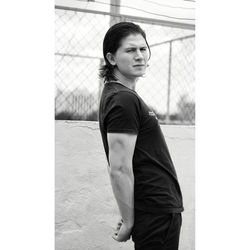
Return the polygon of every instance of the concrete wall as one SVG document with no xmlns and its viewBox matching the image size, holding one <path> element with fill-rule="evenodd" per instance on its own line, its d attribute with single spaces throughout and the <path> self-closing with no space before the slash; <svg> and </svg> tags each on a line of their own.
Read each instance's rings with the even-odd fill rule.
<svg viewBox="0 0 250 250">
<path fill-rule="evenodd" d="M 107 166 L 98 125 L 96 122 L 56 121 L 55 128 L 55 143 L 56 151 L 55 174 L 55 216 L 56 250 L 133 250 L 133 244 L 131 240 L 125 243 L 118 243 L 111 238 L 114 227 L 118 219 L 118 210 L 113 195 L 106 167 Z M 174 162 L 183 194 L 185 211 L 183 213 L 183 223 L 180 241 L 180 250 L 194 250 L 194 215 L 195 211 L 194 172 L 194 154 L 195 134 L 194 127 L 186 126 L 171 126 L 163 125 L 162 129 Z"/>
</svg>

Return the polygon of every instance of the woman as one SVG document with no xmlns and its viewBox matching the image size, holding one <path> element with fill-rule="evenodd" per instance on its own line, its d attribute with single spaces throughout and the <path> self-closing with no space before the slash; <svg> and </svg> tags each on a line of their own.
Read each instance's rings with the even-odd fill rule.
<svg viewBox="0 0 250 250">
<path fill-rule="evenodd" d="M 122 219 L 117 226 L 117 231 L 112 237 L 119 242 L 126 241 L 132 236 L 136 250 L 171 250 L 177 250 L 181 225 L 181 212 L 183 211 L 182 196 L 174 167 L 163 135 L 156 116 L 137 94 L 135 90 L 137 79 L 144 75 L 147 67 L 147 63 L 150 57 L 150 49 L 146 39 L 146 33 L 137 25 L 130 22 L 121 22 L 113 26 L 107 31 L 103 43 L 103 53 L 105 64 L 100 70 L 100 75 L 104 80 L 105 85 L 101 96 L 99 112 L 99 124 L 106 156 L 109 164 L 108 168 L 113 192 L 117 202 Z"/>
</svg>

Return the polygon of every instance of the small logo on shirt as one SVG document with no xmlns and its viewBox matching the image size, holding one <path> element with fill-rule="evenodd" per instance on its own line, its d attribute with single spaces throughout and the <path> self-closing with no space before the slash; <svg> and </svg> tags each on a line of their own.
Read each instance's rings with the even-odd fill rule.
<svg viewBox="0 0 250 250">
<path fill-rule="evenodd" d="M 154 112 L 153 111 L 149 111 L 148 113 L 150 116 L 154 116 L 158 121 L 158 119 Z"/>
</svg>

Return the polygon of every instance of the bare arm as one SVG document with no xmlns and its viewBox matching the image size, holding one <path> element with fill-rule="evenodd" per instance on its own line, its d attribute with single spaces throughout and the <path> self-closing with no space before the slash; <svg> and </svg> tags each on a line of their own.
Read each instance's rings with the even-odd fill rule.
<svg viewBox="0 0 250 250">
<path fill-rule="evenodd" d="M 132 162 L 137 135 L 114 133 L 108 133 L 109 155 L 110 168 L 109 171 L 111 183 L 114 195 L 116 199 L 120 212 L 123 221 L 121 226 L 117 235 L 113 238 L 119 241 L 124 241 L 129 240 L 132 229 L 134 222 L 134 178 L 133 171 Z"/>
</svg>

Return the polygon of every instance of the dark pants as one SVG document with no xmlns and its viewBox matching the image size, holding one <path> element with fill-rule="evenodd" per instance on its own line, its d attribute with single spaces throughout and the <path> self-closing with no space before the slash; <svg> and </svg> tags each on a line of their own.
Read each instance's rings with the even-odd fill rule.
<svg viewBox="0 0 250 250">
<path fill-rule="evenodd" d="M 162 214 L 160 215 L 151 213 L 141 212 L 135 211 L 135 220 L 134 227 L 132 233 L 132 239 L 135 244 L 135 250 L 178 250 L 179 242 L 179 238 L 182 221 L 181 213 L 176 213 Z"/>
</svg>

